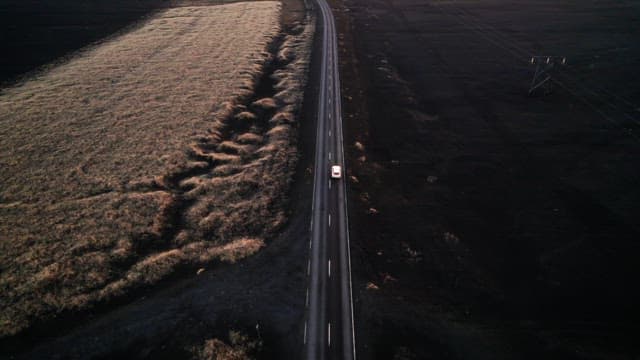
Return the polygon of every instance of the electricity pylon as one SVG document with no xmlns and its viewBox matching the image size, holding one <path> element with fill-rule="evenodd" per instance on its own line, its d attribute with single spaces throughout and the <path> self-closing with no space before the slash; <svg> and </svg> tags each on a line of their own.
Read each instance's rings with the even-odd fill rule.
<svg viewBox="0 0 640 360">
<path fill-rule="evenodd" d="M 544 85 L 547 87 L 547 92 L 549 89 L 551 76 L 549 73 L 552 68 L 558 64 L 563 66 L 566 65 L 566 57 L 562 56 L 532 56 L 530 62 L 531 65 L 536 65 L 536 67 L 532 81 L 529 90 L 529 96 L 537 89 Z"/>
</svg>

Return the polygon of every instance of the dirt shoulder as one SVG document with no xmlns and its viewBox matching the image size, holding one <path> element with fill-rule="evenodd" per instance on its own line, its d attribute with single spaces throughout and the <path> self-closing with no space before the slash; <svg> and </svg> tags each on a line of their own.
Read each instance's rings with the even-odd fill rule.
<svg viewBox="0 0 640 360">
<path fill-rule="evenodd" d="M 524 59 L 518 62 L 489 29 L 497 29 L 512 43 L 542 53 L 563 53 L 573 65 L 574 85 L 591 90 L 606 88 L 632 103 L 639 103 L 637 82 L 638 70 L 627 61 L 640 53 L 627 24 L 639 8 L 607 1 L 577 10 L 570 5 L 536 0 L 520 7 L 467 2 L 363 1 L 332 1 L 340 35 L 341 74 L 350 182 L 349 189 L 358 354 L 363 359 L 486 358 L 617 358 L 639 353 L 631 334 L 637 331 L 638 313 L 634 306 L 640 295 L 631 284 L 640 274 L 635 258 L 639 230 L 634 219 L 640 212 L 634 181 L 640 177 L 635 157 L 640 147 L 628 130 L 636 126 L 620 119 L 620 113 L 606 112 L 616 123 L 608 121 L 558 85 L 548 95 L 526 96 L 533 70 Z M 598 55 L 614 48 L 621 50 L 604 62 Z M 588 100 L 602 108 L 615 97 Z"/>
</svg>

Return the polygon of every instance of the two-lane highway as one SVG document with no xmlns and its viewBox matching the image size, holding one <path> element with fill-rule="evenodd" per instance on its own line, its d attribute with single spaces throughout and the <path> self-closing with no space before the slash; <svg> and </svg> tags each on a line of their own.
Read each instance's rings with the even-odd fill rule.
<svg viewBox="0 0 640 360">
<path fill-rule="evenodd" d="M 304 330 L 304 358 L 309 359 L 355 359 L 355 338 L 354 334 L 350 255 L 348 225 L 344 152 L 343 151 L 342 117 L 338 63 L 337 37 L 333 15 L 326 0 L 316 0 L 321 16 L 322 37 L 320 86 L 317 119 L 317 129 L 312 212 L 309 261 L 307 270 L 309 282 L 306 298 L 307 313 Z M 332 165 L 340 165 L 343 169 L 343 179 L 331 179 L 329 172 Z"/>
</svg>

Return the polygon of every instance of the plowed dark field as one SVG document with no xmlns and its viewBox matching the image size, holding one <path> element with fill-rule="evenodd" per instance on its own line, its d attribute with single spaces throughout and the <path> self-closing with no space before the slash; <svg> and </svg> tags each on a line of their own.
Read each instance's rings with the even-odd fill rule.
<svg viewBox="0 0 640 360">
<path fill-rule="evenodd" d="M 342 81 L 350 165 L 350 198 L 356 308 L 356 339 L 360 359 L 625 359 L 638 357 L 638 277 L 640 174 L 640 66 L 640 5 L 629 1 L 522 1 L 518 3 L 499 1 L 335 0 L 341 40 Z M 527 94 L 536 66 L 530 63 L 531 56 L 552 55 L 549 84 Z"/>
</svg>

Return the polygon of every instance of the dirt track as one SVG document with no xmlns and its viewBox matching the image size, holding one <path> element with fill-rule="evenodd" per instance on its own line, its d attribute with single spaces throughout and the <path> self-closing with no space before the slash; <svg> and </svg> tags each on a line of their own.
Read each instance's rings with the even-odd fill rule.
<svg viewBox="0 0 640 360">
<path fill-rule="evenodd" d="M 638 111 L 624 102 L 640 104 L 639 71 L 633 60 L 640 56 L 634 19 L 640 12 L 637 4 L 614 2 L 562 4 L 551 1 L 529 1 L 518 6 L 489 2 L 386 0 L 333 0 L 343 41 L 341 54 L 344 97 L 352 174 L 351 190 L 354 275 L 359 277 L 356 308 L 357 340 L 360 358 L 564 358 L 611 358 L 639 353 L 632 339 L 637 330 L 639 293 L 634 285 L 640 273 L 637 263 L 639 228 L 638 158 L 640 143 L 626 129 L 638 129 L 625 115 L 638 118 Z M 556 77 L 580 90 L 579 95 L 606 114 L 609 121 L 557 84 L 548 95 L 526 96 L 533 70 L 526 56 L 515 56 L 505 41 L 539 54 L 566 55 L 572 76 Z M 595 89 L 606 88 L 626 100 Z"/>
</svg>

